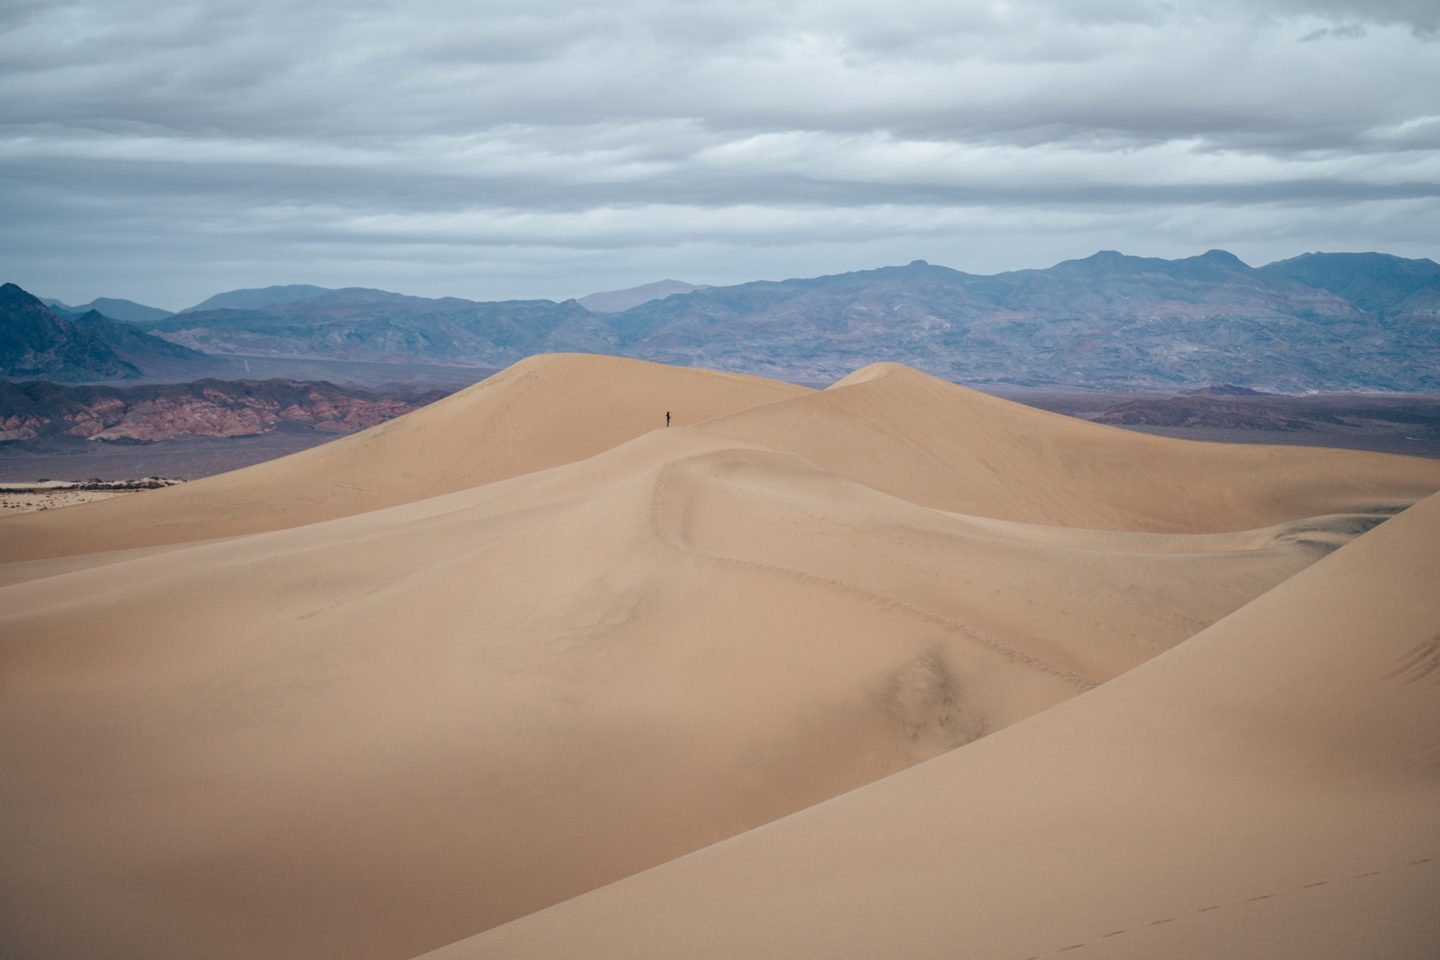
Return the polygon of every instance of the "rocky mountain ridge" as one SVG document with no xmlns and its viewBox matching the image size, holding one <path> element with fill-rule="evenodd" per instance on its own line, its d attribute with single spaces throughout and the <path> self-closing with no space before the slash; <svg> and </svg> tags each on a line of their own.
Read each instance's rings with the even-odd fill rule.
<svg viewBox="0 0 1440 960">
<path fill-rule="evenodd" d="M 76 382 L 133 378 L 151 370 L 184 364 L 199 369 L 207 358 L 188 347 L 145 332 L 136 324 L 119 322 L 92 310 L 76 318 L 62 316 L 13 283 L 0 284 L 0 377 L 49 379 L 62 382 Z"/>
<path fill-rule="evenodd" d="M 216 354 L 457 363 L 498 368 L 540 352 L 594 352 L 824 383 L 874 360 L 896 360 L 961 383 L 1151 391 L 1194 388 L 1220 383 L 1273 392 L 1440 392 L 1440 264 L 1379 254 L 1309 254 L 1254 269 L 1226 251 L 1173 260 L 1105 252 L 1046 268 L 982 276 L 921 262 L 821 277 L 689 289 L 616 311 L 587 309 L 581 302 L 540 300 L 480 302 L 457 298 L 423 298 L 363 288 L 333 290 L 301 285 L 229 292 L 179 314 L 139 321 L 132 326 L 183 346 Z"/>
<path fill-rule="evenodd" d="M 1283 392 L 1358 390 L 1426 391 L 1440 389 L 1440 311 L 1429 306 L 1425 290 L 1440 292 L 1440 278 L 1388 301 L 1372 296 L 1362 305 L 1319 285 L 1304 271 L 1255 270 L 1222 250 L 1180 260 L 1131 257 L 1109 251 L 1050 267 L 981 277 L 925 263 L 810 279 L 714 288 L 643 305 L 611 318 L 623 352 L 670 361 L 818 380 L 831 379 L 868 360 L 897 360 L 962 383 L 1168 390 L 1223 382 Z M 1329 258 L 1314 271 L 1328 277 L 1350 260 Z"/>
</svg>

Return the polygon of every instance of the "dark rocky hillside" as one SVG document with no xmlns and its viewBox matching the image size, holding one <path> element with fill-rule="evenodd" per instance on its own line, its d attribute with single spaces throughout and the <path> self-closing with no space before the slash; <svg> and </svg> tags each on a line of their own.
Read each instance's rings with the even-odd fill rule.
<svg viewBox="0 0 1440 960">
<path fill-rule="evenodd" d="M 64 382 L 74 382 L 134 378 L 152 370 L 186 364 L 203 364 L 206 358 L 201 353 L 147 333 L 130 324 L 112 320 L 92 310 L 76 318 L 61 316 L 12 282 L 0 286 L 0 378 L 40 378 Z"/>
</svg>

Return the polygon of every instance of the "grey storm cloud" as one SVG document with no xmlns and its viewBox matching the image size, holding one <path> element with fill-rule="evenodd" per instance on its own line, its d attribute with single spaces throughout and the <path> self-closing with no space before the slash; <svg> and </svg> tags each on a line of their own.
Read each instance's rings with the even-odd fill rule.
<svg viewBox="0 0 1440 960">
<path fill-rule="evenodd" d="M 1440 197 L 1440 14 L 1432 0 L 1219 0 L 1197 3 L 1132 0 L 706 2 L 316 2 L 7 1 L 0 5 L 0 197 L 8 224 L 0 243 L 8 280 L 76 303 L 102 294 L 179 307 L 225 287 L 284 282 L 359 284 L 430 294 L 563 297 L 675 275 L 703 283 L 836 271 L 922 257 L 976 271 L 1040 265 L 1107 247 L 1170 257 L 1222 245 L 1253 261 L 1342 246 L 1430 257 Z"/>
</svg>

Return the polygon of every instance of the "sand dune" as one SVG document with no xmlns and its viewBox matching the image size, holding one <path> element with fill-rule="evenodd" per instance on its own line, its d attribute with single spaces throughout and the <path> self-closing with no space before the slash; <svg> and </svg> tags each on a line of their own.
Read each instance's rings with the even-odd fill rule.
<svg viewBox="0 0 1440 960">
<path fill-rule="evenodd" d="M 1177 648 L 1100 689 L 993 737 L 704 851 L 432 954 L 426 959 L 595 957 L 798 958 L 849 956 L 1139 958 L 1433 958 L 1440 948 L 1440 637 L 1440 596 L 1433 572 L 1440 563 L 1440 497 L 1434 497 L 1261 597 Z"/>
<path fill-rule="evenodd" d="M 1120 430 L 1035 409 L 955 385 L 897 364 L 870 365 L 822 391 L 741 412 L 705 425 L 707 431 L 797 453 L 819 466 L 920 504 L 961 513 L 1058 525 L 1112 529 L 1193 532 L 1246 529 L 1301 517 L 1366 509 L 1384 498 L 1410 502 L 1437 489 L 1437 464 L 1433 461 L 1339 450 L 1181 441 Z"/>
<path fill-rule="evenodd" d="M 1192 532 L 1247 529 L 1304 517 L 1403 506 L 1440 486 L 1440 462 L 1339 450 L 1184 442 L 1074 420 L 962 388 L 894 364 L 873 364 L 822 392 L 751 377 L 587 355 L 536 356 L 422 410 L 350 437 L 271 462 L 163 491 L 153 491 L 125 506 L 97 504 L 55 515 L 10 517 L 0 527 L 0 563 L 204 540 L 292 527 L 404 503 L 583 459 L 649 431 L 671 410 L 675 425 L 701 424 L 718 436 L 797 454 L 826 469 L 925 506 L 987 517 L 1105 529 Z"/>
<path fill-rule="evenodd" d="M 1015 722 L 1084 706 L 1190 650 L 1189 637 L 1300 582 L 1287 579 L 1440 481 L 1440 466 L 1378 455 L 1316 456 L 1318 480 L 1305 481 L 1296 458 L 1265 474 L 1231 448 L 1169 441 L 1137 448 L 1121 430 L 1083 430 L 1104 469 L 1080 470 L 1072 423 L 883 366 L 820 394 L 758 381 L 595 357 L 532 359 L 482 386 L 375 431 L 263 467 L 132 499 L 110 514 L 69 508 L 11 552 L 40 558 L 0 565 L 0 763 L 10 781 L 0 800 L 0 941 L 24 957 L 407 957 L 554 904 L 832 797 L 872 796 L 852 789 L 962 746 L 910 775 L 968 756 L 990 756 Z M 585 898 L 462 948 L 464 955 L 505 956 L 531 936 L 557 956 L 594 954 L 563 937 L 597 922 Z M 1186 691 L 1183 676 L 1154 697 L 1213 697 L 1284 684 L 1255 666 L 1254 637 Z M 680 385 L 723 415 L 753 401 L 752 412 L 665 431 L 634 427 Z M 1109 760 L 1144 759 L 1161 704 L 1114 717 Z M 988 442 L 1017 473 L 1010 492 L 960 457 L 981 444 L 979 415 L 1011 419 Z M 918 808 L 1005 809 L 1003 789 L 966 783 L 963 802 L 930 788 L 899 788 Z M 650 874 L 596 894 L 630 917 L 652 896 Z M 1222 499 L 1180 484 L 1170 453 L 1227 486 Z M 1039 776 L 1025 746 L 988 763 L 1033 788 Z M 1413 516 L 1406 513 L 1311 569 L 1324 570 Z M 368 479 L 332 504 L 312 492 L 345 482 L 347 469 Z M 1153 797 L 1167 801 L 1183 768 L 1159 766 Z M 1030 508 L 1066 512 L 1070 526 L 1020 522 Z M 636 921 L 637 943 L 664 953 L 663 932 Z M 765 866 L 779 879 L 809 869 L 809 856 Z M 586 423 L 557 425 L 554 390 Z M 937 508 L 967 498 L 990 505 L 984 516 Z M 1228 742 L 1194 719 L 1198 750 Z M 909 861 L 878 856 L 871 869 L 908 874 Z M 1104 515 L 1133 529 L 1088 529 L 1077 521 Z M 1099 507 L 1062 488 L 1072 471 Z M 1119 778 L 1120 799 L 1153 796 Z M 1186 509 L 1160 506 L 1166 482 Z M 750 833 L 713 851 L 754 848 Z M 627 944 L 600 924 L 596 944 Z M 922 858 L 916 876 L 947 880 Z M 1020 818 L 1039 799 L 1011 797 Z M 724 910 L 687 923 L 725 925 Z M 818 817 L 830 803 L 768 829 Z M 1082 754 L 1089 739 L 1058 739 Z M 1103 790 L 1082 780 L 1080 801 Z"/>
<path fill-rule="evenodd" d="M 811 392 L 805 388 L 759 378 L 588 355 L 560 354 L 532 358 L 410 415 L 294 455 L 149 495 L 119 510 L 100 504 L 53 515 L 8 518 L 0 532 L 0 562 L 202 540 L 285 528 L 355 514 L 454 491 L 588 457 L 664 424 L 665 411 L 672 411 L 675 426 L 695 423 L 756 405 Z"/>
</svg>

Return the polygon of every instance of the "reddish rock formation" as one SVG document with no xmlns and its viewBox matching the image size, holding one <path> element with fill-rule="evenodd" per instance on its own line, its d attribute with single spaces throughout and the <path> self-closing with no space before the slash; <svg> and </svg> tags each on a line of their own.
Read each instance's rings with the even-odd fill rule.
<svg viewBox="0 0 1440 960">
<path fill-rule="evenodd" d="M 44 382 L 0 383 L 0 443 L 66 435 L 97 441 L 155 442 L 182 437 L 235 437 L 262 434 L 287 424 L 338 434 L 363 429 L 400 415 L 442 396 L 440 391 L 399 395 L 383 395 L 343 388 L 330 383 L 271 380 L 257 382 L 204 380 L 191 383 L 122 388 L 99 386 L 63 386 Z"/>
</svg>

